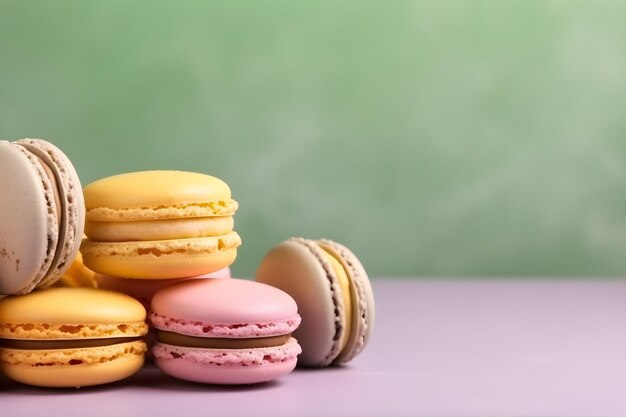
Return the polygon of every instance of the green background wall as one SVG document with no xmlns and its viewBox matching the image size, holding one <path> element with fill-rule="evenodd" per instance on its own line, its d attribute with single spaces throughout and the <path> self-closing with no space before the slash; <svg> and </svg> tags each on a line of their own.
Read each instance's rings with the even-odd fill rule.
<svg viewBox="0 0 626 417">
<path fill-rule="evenodd" d="M 120 172 L 150 169 L 179 169 L 206 172 L 228 181 L 240 205 L 235 224 L 244 241 L 234 272 L 249 277 L 268 248 L 291 235 L 333 238 L 353 248 L 373 276 L 620 276 L 626 274 L 626 3 L 607 1 L 368 1 L 270 1 L 108 1 L 0 1 L 0 138 L 40 137 L 52 140 L 72 157 L 84 183 Z"/>
</svg>

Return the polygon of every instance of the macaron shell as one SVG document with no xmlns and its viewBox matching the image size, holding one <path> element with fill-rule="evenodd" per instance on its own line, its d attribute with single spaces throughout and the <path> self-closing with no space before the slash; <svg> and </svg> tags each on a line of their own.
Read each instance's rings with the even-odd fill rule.
<svg viewBox="0 0 626 417">
<path fill-rule="evenodd" d="M 112 360 L 106 360 L 96 363 L 83 363 L 75 365 L 34 366 L 26 364 L 9 364 L 2 361 L 1 370 L 5 375 L 15 381 L 35 386 L 48 387 L 77 387 L 97 385 L 114 382 L 129 377 L 138 371 L 144 364 L 144 354 L 128 353 Z M 89 348 L 93 357 L 101 357 L 97 348 Z M 45 363 L 48 351 L 41 351 L 40 363 Z"/>
<path fill-rule="evenodd" d="M 202 237 L 225 235 L 232 231 L 234 226 L 234 220 L 232 216 L 222 216 L 220 217 L 206 217 L 144 221 L 107 222 L 97 221 L 91 221 L 86 224 L 85 232 L 91 240 L 103 242 L 119 242 L 144 240 L 159 240 Z"/>
<path fill-rule="evenodd" d="M 83 234 L 85 218 L 84 202 L 80 180 L 71 162 L 63 152 L 51 143 L 37 139 L 24 139 L 14 142 L 24 147 L 43 161 L 54 174 L 61 204 L 58 209 L 62 211 L 63 220 L 59 226 L 59 236 L 56 253 L 47 275 L 41 283 L 40 287 L 46 287 L 57 281 L 70 266 L 80 247 L 80 241 Z"/>
<path fill-rule="evenodd" d="M 225 267 L 217 271 L 207 274 L 203 274 L 194 278 L 211 278 L 224 279 L 231 278 L 232 276 L 231 271 L 229 267 Z"/>
<path fill-rule="evenodd" d="M 166 287 L 185 280 L 192 279 L 215 278 L 231 278 L 230 269 L 226 267 L 215 272 L 192 277 L 165 279 L 137 279 L 123 278 L 99 274 L 95 274 L 95 279 L 99 288 L 123 293 L 129 295 L 143 303 L 145 303 L 144 306 L 149 307 L 151 300 L 156 292 Z"/>
<path fill-rule="evenodd" d="M 84 331 L 90 334 L 83 334 L 74 327 L 68 326 L 67 332 L 68 338 L 87 337 L 96 337 L 97 333 L 91 334 L 92 329 L 88 326 L 99 325 L 112 325 L 114 329 L 121 325 L 122 336 L 126 335 L 123 330 L 127 330 L 128 325 L 132 323 L 143 323 L 146 317 L 146 312 L 141 303 L 131 297 L 124 294 L 88 288 L 70 288 L 56 287 L 30 293 L 26 295 L 8 297 L 0 300 L 0 337 L 11 338 L 13 334 L 23 327 L 25 332 L 34 331 L 37 324 L 43 324 L 50 330 L 56 325 L 62 326 L 67 325 L 85 326 Z M 21 334 L 19 338 L 28 338 L 26 334 Z M 116 333 L 107 337 L 119 337 Z"/>
<path fill-rule="evenodd" d="M 154 360 L 158 367 L 166 373 L 179 379 L 196 382 L 218 384 L 251 384 L 269 381 L 290 373 L 296 366 L 298 354 L 301 350 L 295 339 L 291 338 L 285 345 L 269 348 L 243 349 L 204 349 L 179 347 L 159 343 L 153 348 Z"/>
<path fill-rule="evenodd" d="M 88 221 L 119 221 L 214 216 L 233 215 L 237 208 L 237 203 L 231 199 L 231 190 L 225 182 L 215 177 L 199 173 L 179 171 L 141 171 L 104 178 L 87 185 L 84 189 Z M 121 194 L 119 190 L 126 190 Z"/>
<path fill-rule="evenodd" d="M 328 366 L 338 354 L 343 333 L 343 302 L 338 293 L 338 284 L 333 276 L 332 269 L 325 259 L 321 249 L 312 241 L 298 238 L 288 240 L 274 247 L 263 259 L 256 273 L 256 281 L 276 287 L 291 295 L 297 303 L 302 322 L 298 329 L 294 332 L 294 336 L 302 347 L 302 352 L 297 363 L 306 366 Z"/>
<path fill-rule="evenodd" d="M 90 269 L 101 274 L 129 278 L 142 279 L 166 279 L 188 277 L 211 273 L 231 265 L 237 257 L 237 248 L 242 242 L 236 231 L 229 234 L 217 237 L 211 237 L 154 241 L 110 242 L 95 242 L 85 239 L 81 247 L 81 251 L 85 265 Z"/>
<path fill-rule="evenodd" d="M 297 363 L 297 357 L 285 362 L 256 367 L 223 367 L 216 365 L 199 365 L 196 363 L 184 360 L 172 360 L 166 361 L 158 359 L 154 359 L 155 364 L 164 372 L 169 375 L 179 379 L 194 382 L 213 384 L 235 385 L 236 384 L 252 384 L 266 382 L 286 375 L 293 371 Z"/>
<path fill-rule="evenodd" d="M 373 291 L 366 271 L 356 255 L 345 246 L 333 241 L 322 239 L 317 242 L 322 248 L 334 254 L 335 258 L 339 260 L 350 277 L 352 302 L 354 311 L 352 315 L 351 333 L 347 343 L 336 359 L 334 363 L 345 363 L 351 360 L 359 354 L 366 345 L 374 329 L 375 317 L 375 305 Z"/>
<path fill-rule="evenodd" d="M 45 276 L 52 262 L 58 238 L 58 221 L 56 211 L 54 194 L 51 181 L 37 158 L 22 147 L 5 141 L 0 141 L 0 193 L 3 197 L 0 201 L 0 271 L 0 294 L 28 293 L 37 286 Z"/>
<path fill-rule="evenodd" d="M 151 318 L 155 327 L 183 334 L 208 337 L 262 337 L 290 333 L 300 322 L 297 303 L 288 294 L 273 287 L 252 281 L 237 279 L 220 279 L 214 280 L 196 279 L 186 281 L 169 286 L 156 293 L 152 301 L 151 310 Z M 153 320 L 159 315 L 159 321 Z"/>
</svg>

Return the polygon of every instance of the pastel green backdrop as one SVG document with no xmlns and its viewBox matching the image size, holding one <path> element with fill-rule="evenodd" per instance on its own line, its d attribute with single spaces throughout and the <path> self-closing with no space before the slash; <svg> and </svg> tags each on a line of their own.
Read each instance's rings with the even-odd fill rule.
<svg viewBox="0 0 626 417">
<path fill-rule="evenodd" d="M 84 183 L 117 173 L 151 169 L 180 169 L 209 173 L 227 181 L 240 205 L 235 224 L 244 242 L 233 270 L 238 276 L 251 276 L 266 250 L 288 236 L 329 237 L 352 247 L 373 276 L 621 276 L 626 274 L 626 10 L 625 2 L 529 1 L 334 1 L 304 2 L 282 1 L 77 1 L 0 1 L 0 138 L 42 137 L 53 141 L 71 156 Z"/>
</svg>

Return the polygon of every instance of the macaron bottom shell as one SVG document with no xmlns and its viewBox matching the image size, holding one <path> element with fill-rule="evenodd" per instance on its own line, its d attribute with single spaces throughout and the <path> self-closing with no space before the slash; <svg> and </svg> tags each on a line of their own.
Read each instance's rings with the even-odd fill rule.
<svg viewBox="0 0 626 417">
<path fill-rule="evenodd" d="M 153 349 L 154 362 L 165 373 L 173 377 L 183 380 L 200 383 L 234 385 L 253 384 L 267 382 L 288 374 L 294 370 L 297 363 L 297 356 L 301 350 L 295 339 L 291 338 L 284 346 L 250 349 L 207 349 L 173 346 L 158 342 Z"/>
<path fill-rule="evenodd" d="M 34 386 L 58 388 L 80 387 L 98 385 L 115 382 L 127 378 L 139 371 L 144 363 L 144 355 L 131 353 L 111 360 L 103 360 L 102 362 L 71 364 L 57 364 L 40 366 L 23 363 L 11 364 L 3 362 L 0 369 L 8 378 L 21 383 Z M 42 362 L 45 362 L 45 357 L 49 350 L 41 350 Z M 93 355 L 98 355 L 96 350 Z M 95 350 L 98 348 L 89 348 Z"/>
<path fill-rule="evenodd" d="M 157 256 L 151 253 L 130 256 L 116 255 L 114 251 L 107 255 L 94 253 L 83 246 L 83 255 L 85 264 L 89 269 L 105 275 L 138 279 L 167 279 L 197 276 L 214 272 L 229 266 L 235 261 L 237 254 L 236 248 L 228 249 L 214 253 L 207 253 L 193 254 L 179 253 Z"/>
</svg>

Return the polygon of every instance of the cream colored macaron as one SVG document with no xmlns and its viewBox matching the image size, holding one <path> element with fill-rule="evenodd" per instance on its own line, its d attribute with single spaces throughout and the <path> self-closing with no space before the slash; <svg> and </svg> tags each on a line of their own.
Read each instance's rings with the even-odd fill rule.
<svg viewBox="0 0 626 417">
<path fill-rule="evenodd" d="M 299 238 L 291 238 L 272 248 L 262 261 L 256 273 L 256 281 L 271 285 L 281 289 L 291 295 L 296 301 L 302 320 L 301 324 L 294 334 L 302 348 L 299 365 L 319 367 L 346 363 L 358 355 L 365 347 L 373 331 L 375 314 L 374 296 L 367 273 L 358 258 L 345 246 L 329 240 L 314 240 Z"/>
<path fill-rule="evenodd" d="M 47 141 L 36 139 L 24 139 L 14 142 L 0 141 L 0 294 L 25 294 L 36 288 L 48 287 L 60 278 L 70 265 L 78 250 L 83 232 L 85 211 L 79 178 L 71 162 L 63 152 Z"/>
</svg>

